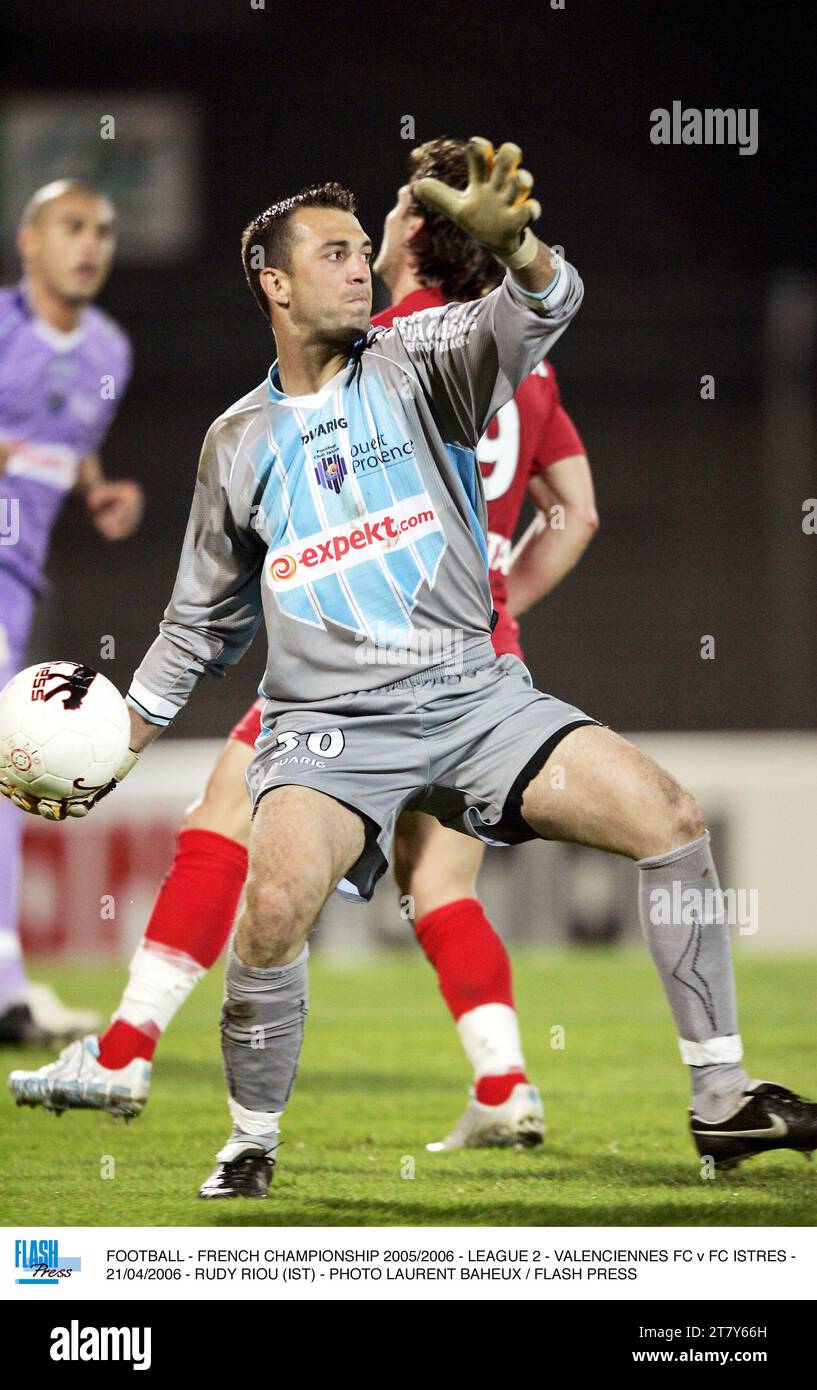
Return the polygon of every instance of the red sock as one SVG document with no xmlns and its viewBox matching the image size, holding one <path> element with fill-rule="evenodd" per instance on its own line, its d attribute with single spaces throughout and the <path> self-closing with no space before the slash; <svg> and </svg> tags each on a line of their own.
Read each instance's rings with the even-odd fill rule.
<svg viewBox="0 0 817 1390">
<path fill-rule="evenodd" d="M 516 1070 L 497 1076 L 485 1076 L 478 1078 L 475 1084 L 475 1099 L 485 1105 L 499 1105 L 508 1099 L 512 1091 L 517 1084 L 528 1082 L 525 1072 Z"/>
<path fill-rule="evenodd" d="M 176 852 L 171 866 L 159 890 L 145 935 L 146 939 L 182 952 L 208 970 L 219 956 L 229 936 L 247 872 L 248 858 L 247 850 L 232 839 L 209 830 L 187 829 L 179 833 Z"/>
<path fill-rule="evenodd" d="M 174 859 L 158 893 L 142 945 L 163 948 L 178 955 L 180 970 L 186 965 L 195 973 L 211 967 L 222 951 L 232 926 L 246 875 L 248 858 L 246 849 L 227 837 L 207 830 L 187 829 L 179 833 Z M 151 1058 L 161 1031 L 157 1024 L 149 1020 L 136 1026 L 122 1018 L 115 1018 L 100 1039 L 100 1064 L 117 1070 L 136 1057 Z M 127 1008 L 127 990 L 123 1004 Z"/>
<path fill-rule="evenodd" d="M 472 898 L 464 898 L 434 909 L 415 923 L 415 932 L 420 945 L 437 973 L 440 990 L 455 1020 L 476 1007 L 488 1003 L 501 1003 L 513 1008 L 510 962 L 505 947 L 491 925 L 480 902 Z"/>
<path fill-rule="evenodd" d="M 102 1066 L 111 1069 L 121 1069 L 137 1057 L 151 1061 L 158 1038 L 152 1038 L 146 1033 L 119 1019 L 114 1019 L 100 1039 L 100 1054 L 98 1060 Z"/>
<path fill-rule="evenodd" d="M 513 1010 L 511 970 L 507 951 L 488 920 L 481 903 L 472 898 L 464 898 L 434 909 L 415 923 L 416 938 L 437 973 L 440 990 L 456 1022 L 481 1005 L 499 1004 Z M 527 1080 L 525 1073 L 516 1066 L 504 1072 L 478 1075 L 476 1082 L 476 1099 L 485 1104 L 499 1104 L 507 1099 L 515 1085 Z"/>
</svg>

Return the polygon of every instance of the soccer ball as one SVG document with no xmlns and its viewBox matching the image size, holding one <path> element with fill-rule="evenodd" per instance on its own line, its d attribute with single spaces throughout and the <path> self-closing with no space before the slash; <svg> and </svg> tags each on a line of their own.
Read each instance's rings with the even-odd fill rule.
<svg viewBox="0 0 817 1390">
<path fill-rule="evenodd" d="M 108 784 L 124 759 L 129 745 L 130 719 L 127 705 L 115 686 L 104 676 L 77 662 L 58 660 L 29 667 L 16 675 L 0 692 L 0 774 L 20 790 L 40 798 L 62 800 L 84 797 Z"/>
</svg>

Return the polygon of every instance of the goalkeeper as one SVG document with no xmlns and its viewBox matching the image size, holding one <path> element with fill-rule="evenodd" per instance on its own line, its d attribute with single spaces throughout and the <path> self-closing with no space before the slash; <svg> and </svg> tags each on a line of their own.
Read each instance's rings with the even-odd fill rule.
<svg viewBox="0 0 817 1390">
<path fill-rule="evenodd" d="M 367 900 L 390 854 L 395 818 L 404 809 L 424 810 L 464 833 L 499 844 L 542 836 L 624 854 L 638 862 L 642 924 L 672 1010 L 693 1087 L 692 1132 L 699 1150 L 726 1164 L 772 1147 L 817 1147 L 817 1108 L 776 1084 L 750 1082 L 742 1065 L 726 925 L 709 908 L 718 879 L 697 802 L 646 756 L 573 706 L 535 690 L 515 656 L 494 657 L 484 535 L 485 503 L 472 452 L 486 425 L 553 344 L 578 308 L 582 291 L 576 273 L 534 238 L 528 223 L 539 213 L 516 146 L 470 142 L 468 187 L 461 192 L 425 179 L 414 192 L 491 250 L 509 269 L 501 286 L 481 301 L 433 310 L 369 333 L 370 247 L 347 191 L 328 184 L 271 207 L 248 228 L 247 244 L 263 248 L 250 284 L 270 318 L 279 353 L 268 379 L 216 421 L 205 441 L 178 579 L 158 637 L 131 684 L 134 752 L 147 745 L 183 706 L 199 678 L 241 658 L 264 614 L 269 646 L 262 736 L 248 778 L 254 805 L 247 892 L 229 957 L 221 1034 L 233 1129 L 202 1197 L 264 1196 L 271 1177 L 281 1118 L 295 1079 L 307 1005 L 307 937 L 323 902 L 336 885 Z M 453 630 L 463 638 L 457 662 L 430 663 L 427 653 Z M 379 465 L 358 477 L 352 461 L 376 438 Z M 653 922 L 654 901 L 684 904 L 677 922 Z M 564 776 L 553 786 L 546 764 L 557 747 Z"/>
</svg>

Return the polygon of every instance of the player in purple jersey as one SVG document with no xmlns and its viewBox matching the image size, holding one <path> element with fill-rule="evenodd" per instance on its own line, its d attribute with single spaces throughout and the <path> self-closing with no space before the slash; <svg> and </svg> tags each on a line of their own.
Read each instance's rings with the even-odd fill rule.
<svg viewBox="0 0 817 1390">
<path fill-rule="evenodd" d="M 75 180 L 60 180 L 42 187 L 27 203 L 16 240 L 25 273 L 19 285 L 0 290 L 0 690 L 23 665 L 36 600 L 44 588 L 43 569 L 53 528 L 68 493 L 79 490 L 98 533 L 111 542 L 129 536 L 138 528 L 143 508 L 142 490 L 136 482 L 105 479 L 98 453 L 131 375 L 131 351 L 127 336 L 109 317 L 91 304 L 108 277 L 116 245 L 115 212 L 110 200 Z M 46 987 L 28 982 L 19 945 L 18 914 L 22 821 L 17 810 L 0 797 L 0 1043 L 43 1041 L 87 1032 L 90 1011 L 66 1009 Z"/>
</svg>

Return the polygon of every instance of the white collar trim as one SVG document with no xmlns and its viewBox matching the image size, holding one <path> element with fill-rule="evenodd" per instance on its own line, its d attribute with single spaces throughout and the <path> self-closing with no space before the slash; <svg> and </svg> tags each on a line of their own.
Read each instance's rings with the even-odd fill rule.
<svg viewBox="0 0 817 1390">
<path fill-rule="evenodd" d="M 34 330 L 51 348 L 60 353 L 68 352 L 82 342 L 86 335 L 85 325 L 81 323 L 74 330 L 63 332 L 35 315 L 33 321 Z"/>
<path fill-rule="evenodd" d="M 298 396 L 285 394 L 275 385 L 273 374 L 279 366 L 277 358 L 268 372 L 268 383 L 276 394 L 270 397 L 273 404 L 285 405 L 297 408 L 311 409 L 322 407 L 338 389 L 340 379 L 348 370 L 349 363 L 339 369 L 337 373 L 316 393 Z"/>
</svg>

